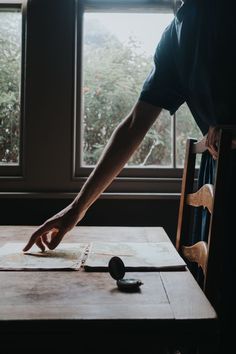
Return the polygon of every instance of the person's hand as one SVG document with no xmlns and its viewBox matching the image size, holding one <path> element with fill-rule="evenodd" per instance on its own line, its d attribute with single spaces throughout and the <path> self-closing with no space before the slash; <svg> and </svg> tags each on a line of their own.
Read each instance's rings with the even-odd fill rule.
<svg viewBox="0 0 236 354">
<path fill-rule="evenodd" d="M 218 153 L 219 135 L 219 128 L 211 126 L 210 125 L 208 132 L 206 136 L 206 140 L 205 144 L 208 150 L 212 156 L 215 161 L 218 157 Z"/>
<path fill-rule="evenodd" d="M 28 251 L 35 243 L 41 250 L 41 251 L 45 251 L 46 246 L 51 250 L 56 248 L 63 238 L 67 232 L 71 230 L 84 216 L 85 212 L 79 214 L 75 207 L 71 203 L 70 205 L 55 215 L 51 218 L 47 220 L 40 226 L 36 230 L 32 235 L 23 250 L 24 252 Z"/>
</svg>

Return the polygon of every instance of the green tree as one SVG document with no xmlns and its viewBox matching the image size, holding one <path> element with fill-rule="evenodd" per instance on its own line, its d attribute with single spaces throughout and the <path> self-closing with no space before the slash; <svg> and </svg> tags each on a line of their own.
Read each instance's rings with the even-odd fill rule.
<svg viewBox="0 0 236 354">
<path fill-rule="evenodd" d="M 84 85 L 83 89 L 84 99 L 84 162 L 89 165 L 95 165 L 107 141 L 115 128 L 124 117 L 128 114 L 138 97 L 144 80 L 152 65 L 152 56 L 148 56 L 137 50 L 139 43 L 131 37 L 129 43 L 125 45 L 112 35 L 97 20 L 90 20 L 86 26 L 86 34 L 84 42 Z M 17 163 L 19 159 L 20 119 L 20 84 L 21 62 L 21 12 L 11 12 L 1 11 L 0 16 L 0 163 Z M 139 149 L 135 152 L 129 161 L 129 165 L 157 165 L 166 166 L 172 164 L 172 132 L 171 119 L 168 112 L 164 111 L 160 117 L 147 134 Z M 185 143 L 187 136 L 200 137 L 200 133 L 185 104 L 177 113 L 177 165 L 182 166 L 184 157 Z"/>
<path fill-rule="evenodd" d="M 86 34 L 84 40 L 84 84 L 83 88 L 84 100 L 83 150 L 84 154 L 84 162 L 88 165 L 95 165 L 114 129 L 124 117 L 128 114 L 138 97 L 144 80 L 152 66 L 152 56 L 148 56 L 138 50 L 139 43 L 134 38 L 130 38 L 128 44 L 121 43 L 115 36 L 110 34 L 97 19 L 86 19 Z M 172 118 L 167 111 L 163 111 L 160 117 L 154 124 L 145 137 L 141 145 L 129 160 L 128 165 L 132 166 L 172 166 L 173 158 Z M 196 137 L 200 137 L 200 132 L 195 123 L 189 110 L 185 104 L 177 111 L 176 138 L 177 166 L 183 166 L 185 150 L 185 144 L 187 137 L 191 136 Z"/>
<path fill-rule="evenodd" d="M 20 68 L 21 60 L 21 17 L 20 13 L 14 12 L 8 12 L 2 11 L 0 14 L 0 163 L 17 163 L 19 159 L 19 150 L 20 118 L 19 120 L 20 112 L 20 78 L 21 66 Z"/>
<path fill-rule="evenodd" d="M 185 155 L 186 139 L 188 138 L 192 138 L 199 139 L 203 136 L 200 130 L 196 124 L 186 104 L 183 104 L 179 109 L 177 112 L 176 137 L 177 137 L 176 141 L 177 149 L 177 166 L 183 166 L 184 162 Z"/>
<path fill-rule="evenodd" d="M 84 39 L 84 85 L 83 87 L 84 99 L 84 162 L 88 165 L 95 165 L 107 141 L 115 128 L 122 119 L 128 114 L 138 97 L 144 80 L 151 68 L 152 64 L 152 56 L 148 56 L 137 51 L 138 43 L 135 39 L 130 38 L 128 44 L 123 44 L 114 36 L 107 32 L 99 22 L 95 20 L 90 20 L 86 25 L 86 35 Z M 147 134 L 141 146 L 131 158 L 128 165 L 144 165 L 171 164 L 171 146 L 170 141 L 171 127 L 170 120 L 166 111 L 161 118 Z M 156 153 L 157 148 L 159 153 Z"/>
</svg>

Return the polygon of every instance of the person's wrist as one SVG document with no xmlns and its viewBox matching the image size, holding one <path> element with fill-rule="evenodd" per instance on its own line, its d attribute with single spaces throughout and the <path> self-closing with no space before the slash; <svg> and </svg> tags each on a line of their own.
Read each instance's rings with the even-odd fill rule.
<svg viewBox="0 0 236 354">
<path fill-rule="evenodd" d="M 78 223 L 84 216 L 87 210 L 83 207 L 78 199 L 76 199 L 76 201 L 75 199 L 71 205 L 72 211 L 74 215 L 77 220 Z"/>
</svg>

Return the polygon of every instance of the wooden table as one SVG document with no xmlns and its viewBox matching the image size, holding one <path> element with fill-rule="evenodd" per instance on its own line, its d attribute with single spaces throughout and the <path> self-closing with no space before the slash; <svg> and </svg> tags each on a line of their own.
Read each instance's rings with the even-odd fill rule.
<svg viewBox="0 0 236 354">
<path fill-rule="evenodd" d="M 215 352 L 212 343 L 216 343 L 217 333 L 217 318 L 214 310 L 188 270 L 180 271 L 156 272 L 146 272 L 132 273 L 132 277 L 140 278 L 144 282 L 140 293 L 125 293 L 118 291 L 114 280 L 107 272 L 93 273 L 83 271 L 0 271 L 0 332 L 1 342 L 9 347 L 27 350 L 29 341 L 31 346 L 36 345 L 38 349 L 45 350 L 45 340 L 49 341 L 46 349 L 61 349 L 64 345 L 68 346 L 75 344 L 80 352 L 84 350 L 88 353 L 117 351 L 151 353 L 162 353 L 163 346 L 173 346 L 185 343 L 208 345 L 207 353 Z M 63 241 L 72 242 L 104 241 L 115 242 L 166 242 L 168 238 L 164 230 L 158 227 L 87 227 L 83 226 L 74 228 Z M 25 226 L 0 226 L 0 246 L 7 242 L 26 242 L 31 234 L 35 227 Z M 108 337 L 114 342 L 112 347 L 108 345 Z"/>
</svg>

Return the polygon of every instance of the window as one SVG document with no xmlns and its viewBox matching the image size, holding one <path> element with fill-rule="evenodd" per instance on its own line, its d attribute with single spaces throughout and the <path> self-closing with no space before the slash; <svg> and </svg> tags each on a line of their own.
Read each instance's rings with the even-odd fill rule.
<svg viewBox="0 0 236 354">
<path fill-rule="evenodd" d="M 21 97 L 21 61 L 22 45 L 21 41 L 22 33 L 22 17 L 20 7 L 16 5 L 12 6 L 8 4 L 0 4 L 0 87 L 0 168 L 3 173 L 7 170 L 6 167 L 14 168 L 20 165 L 20 144 L 21 130 L 20 119 Z"/>
<path fill-rule="evenodd" d="M 55 2 L 46 0 L 0 0 L 0 36 L 1 44 L 0 57 L 2 61 L 7 54 L 7 64 L 1 61 L 0 70 L 0 81 L 5 74 L 4 85 L 1 80 L 0 123 L 2 141 L 0 143 L 0 169 L 1 189 L 3 193 L 17 192 L 40 196 L 44 193 L 54 193 L 64 197 L 66 193 L 78 193 L 97 160 L 112 131 L 122 118 L 129 112 L 138 96 L 144 79 L 151 69 L 155 48 L 162 32 L 173 17 L 173 0 L 90 0 L 78 1 L 58 0 L 55 7 Z M 139 149 L 132 157 L 125 168 L 106 191 L 113 193 L 175 193 L 180 191 L 180 179 L 182 171 L 184 131 L 187 116 L 188 132 L 196 128 L 190 120 L 186 106 L 182 106 L 176 116 L 171 118 L 166 110 L 148 133 Z M 8 21 L 8 32 L 4 31 L 4 21 Z"/>
<path fill-rule="evenodd" d="M 122 119 L 129 113 L 138 97 L 144 80 L 150 70 L 156 45 L 165 28 L 173 18 L 173 14 L 117 13 L 96 13 L 84 13 L 83 63 L 83 103 L 83 131 L 82 166 L 89 166 L 95 165 L 112 132 Z M 164 113 L 158 123 L 148 132 L 141 145 L 128 162 L 128 166 L 170 166 L 172 162 L 172 150 L 170 144 L 165 144 L 163 140 L 171 142 L 171 119 Z"/>
<path fill-rule="evenodd" d="M 78 51 L 80 56 L 82 47 L 82 89 L 82 105 L 80 121 L 77 132 L 77 167 L 76 171 L 77 175 L 86 175 L 97 162 L 106 144 L 114 129 L 132 108 L 139 95 L 141 87 L 153 64 L 153 56 L 157 44 L 164 30 L 175 16 L 173 10 L 169 5 L 164 12 L 157 9 L 149 13 L 144 1 L 139 1 L 143 6 L 134 12 L 131 6 L 132 1 L 127 1 L 125 11 L 119 7 L 120 1 L 111 9 L 113 1 L 107 1 L 111 6 L 104 9 L 100 7 L 96 1 L 89 1 L 95 5 L 84 10 L 83 17 L 83 37 Z M 170 117 L 169 112 L 163 110 L 161 115 L 147 134 L 140 146 L 127 163 L 126 168 L 122 171 L 121 176 L 140 176 L 145 177 L 179 175 L 177 170 L 183 167 L 185 148 L 185 143 L 187 136 L 200 136 L 200 133 L 186 105 L 182 105 L 174 117 Z"/>
<path fill-rule="evenodd" d="M 176 135 L 176 166 L 182 168 L 184 164 L 185 153 L 186 139 L 190 137 L 197 138 L 195 139 L 200 139 L 202 138 L 202 134 L 199 129 L 194 120 L 186 104 L 183 104 L 178 110 L 176 113 L 174 118 L 176 122 L 175 137 Z M 198 160 L 198 165 L 200 162 L 198 158 Z"/>
</svg>

